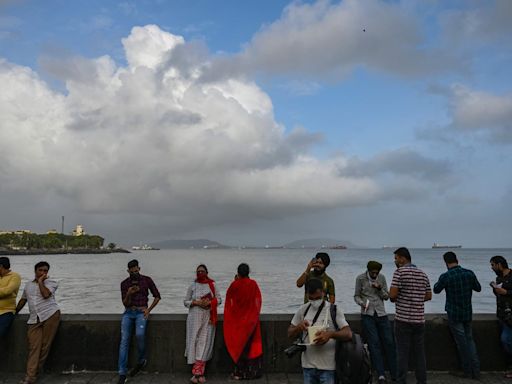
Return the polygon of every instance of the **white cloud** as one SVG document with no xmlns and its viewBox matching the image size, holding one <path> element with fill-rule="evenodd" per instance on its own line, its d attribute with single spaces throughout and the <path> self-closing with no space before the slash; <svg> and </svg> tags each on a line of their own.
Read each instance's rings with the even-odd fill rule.
<svg viewBox="0 0 512 384">
<path fill-rule="evenodd" d="M 463 132 L 483 132 L 489 135 L 492 140 L 501 141 L 512 142 L 512 95 L 498 95 L 486 92 L 471 89 L 461 85 L 454 85 L 451 89 L 450 99 L 452 122 L 451 126 Z"/>
<path fill-rule="evenodd" d="M 153 25 L 135 28 L 123 42 L 129 65 L 121 68 L 108 56 L 90 59 L 43 60 L 44 67 L 65 82 L 66 94 L 52 90 L 33 70 L 0 60 L 0 81 L 7 92 L 0 92 L 0 188 L 3 203 L 14 207 L 19 200 L 42 201 L 46 198 L 67 200 L 79 211 L 91 213 L 109 213 L 116 212 L 167 216 L 177 226 L 196 226 L 249 220 L 254 217 L 276 218 L 338 206 L 365 204 L 378 199 L 380 186 L 373 179 L 363 176 L 341 176 L 338 171 L 347 163 L 343 157 L 321 161 L 309 154 L 309 144 L 318 141 L 319 137 L 299 128 L 289 134 L 275 121 L 271 99 L 253 81 L 233 79 L 204 83 L 200 81 L 201 70 L 208 64 L 202 61 L 190 62 L 195 56 L 189 54 L 186 69 L 181 61 L 188 46 L 181 37 L 172 35 Z"/>
<path fill-rule="evenodd" d="M 364 66 L 370 69 L 403 76 L 411 76 L 438 73 L 457 64 L 456 60 L 447 53 L 428 46 L 426 39 L 422 32 L 419 17 L 400 3 L 386 2 L 374 0 L 348 0 L 333 4 L 327 0 L 320 0 L 312 4 L 293 3 L 285 9 L 280 19 L 260 30 L 246 46 L 243 52 L 233 57 L 221 57 L 214 64 L 208 74 L 209 78 L 216 78 L 227 74 L 259 72 L 289 76 L 296 74 L 316 79 L 340 78 L 359 66 Z"/>
</svg>

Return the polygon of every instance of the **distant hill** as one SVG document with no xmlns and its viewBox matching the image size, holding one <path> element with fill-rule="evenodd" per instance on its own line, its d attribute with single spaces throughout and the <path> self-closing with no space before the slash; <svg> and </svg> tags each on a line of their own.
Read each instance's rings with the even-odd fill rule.
<svg viewBox="0 0 512 384">
<path fill-rule="evenodd" d="M 168 240 L 152 243 L 152 245 L 164 249 L 179 249 L 202 248 L 222 248 L 220 249 L 231 248 L 228 246 L 224 245 L 217 242 L 206 239 L 193 239 L 189 240 Z"/>
<path fill-rule="evenodd" d="M 317 238 L 315 239 L 306 239 L 298 240 L 288 243 L 283 246 L 286 248 L 314 248 L 318 249 L 324 247 L 330 247 L 343 245 L 349 248 L 360 248 L 360 246 L 356 245 L 349 241 L 345 241 L 332 239 L 328 238 Z"/>
</svg>

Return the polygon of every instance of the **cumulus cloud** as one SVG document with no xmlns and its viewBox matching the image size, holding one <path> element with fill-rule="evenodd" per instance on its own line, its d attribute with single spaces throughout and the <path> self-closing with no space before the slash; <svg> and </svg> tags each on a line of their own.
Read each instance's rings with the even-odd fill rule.
<svg viewBox="0 0 512 384">
<path fill-rule="evenodd" d="M 108 55 L 92 59 L 73 57 L 62 60 L 43 59 L 42 66 L 65 83 L 65 92 L 53 90 L 32 69 L 0 60 L 0 81 L 7 92 L 0 92 L 0 188 L 3 205 L 16 206 L 16 201 L 39 201 L 64 199 L 67 205 L 88 214 L 113 213 L 160 216 L 177 228 L 191 228 L 206 225 L 231 223 L 259 218 L 275 219 L 334 207 L 368 204 L 384 197 L 386 185 L 381 185 L 378 176 L 392 169 L 393 174 L 405 173 L 421 182 L 442 169 L 442 164 L 432 164 L 410 152 L 396 154 L 364 164 L 354 164 L 348 157 L 340 156 L 322 160 L 312 156 L 310 149 L 323 138 L 300 127 L 287 133 L 284 127 L 275 121 L 272 102 L 268 95 L 252 81 L 235 78 L 202 82 L 202 71 L 209 66 L 209 58 L 194 45 L 153 25 L 134 28 L 123 42 L 128 66 L 118 66 Z M 408 164 L 405 168 L 398 163 L 404 159 Z M 423 170 L 412 171 L 416 165 Z"/>
<path fill-rule="evenodd" d="M 450 108 L 452 119 L 452 127 L 462 132 L 469 133 L 483 133 L 488 136 L 491 140 L 512 143 L 512 95 L 498 95 L 486 92 L 471 89 L 461 85 L 454 85 L 451 89 L 450 104 Z"/>
<path fill-rule="evenodd" d="M 268 74 L 283 74 L 287 76 L 294 73 L 317 79 L 340 78 L 358 66 L 364 66 L 371 69 L 404 76 L 437 73 L 456 64 L 456 60 L 448 54 L 429 47 L 423 34 L 417 16 L 399 3 L 370 0 L 348 0 L 333 4 L 327 0 L 320 0 L 312 4 L 293 3 L 285 9 L 280 19 L 260 30 L 247 45 L 243 52 L 233 57 L 218 58 L 207 74 L 213 78 L 234 73 L 262 72 Z"/>
<path fill-rule="evenodd" d="M 440 17 L 440 23 L 443 29 L 443 35 L 451 44 L 468 48 L 493 42 L 504 43 L 507 44 L 500 44 L 500 49 L 510 50 L 510 36 L 512 33 L 512 23 L 510 23 L 512 16 L 512 3 L 508 0 L 496 0 L 484 2 L 475 2 L 474 6 L 469 9 L 461 9 L 449 10 L 442 13 Z"/>
</svg>

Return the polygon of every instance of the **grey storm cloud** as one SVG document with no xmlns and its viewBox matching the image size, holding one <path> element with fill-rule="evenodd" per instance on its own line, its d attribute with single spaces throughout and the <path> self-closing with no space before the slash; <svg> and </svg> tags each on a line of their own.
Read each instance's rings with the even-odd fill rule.
<svg viewBox="0 0 512 384">
<path fill-rule="evenodd" d="M 448 51 L 429 46 L 421 29 L 421 25 L 417 16 L 400 3 L 371 0 L 349 0 L 333 4 L 327 0 L 321 0 L 311 4 L 293 3 L 285 9 L 280 19 L 261 29 L 245 47 L 242 52 L 233 56 L 221 56 L 216 59 L 204 76 L 210 80 L 236 73 L 243 74 L 257 72 L 291 76 L 295 74 L 304 77 L 327 79 L 343 77 L 358 66 L 402 76 L 412 76 L 438 73 L 464 65 Z"/>
<path fill-rule="evenodd" d="M 182 37 L 170 34 L 153 25 L 135 27 L 123 41 L 128 66 L 118 66 L 108 55 L 92 59 L 70 57 L 63 61 L 45 58 L 41 61 L 45 69 L 63 82 L 65 91 L 54 90 L 31 69 L 0 59 L 0 81 L 5 91 L 0 93 L 0 180 L 1 206 L 17 207 L 21 210 L 50 201 L 52 206 L 59 206 L 58 201 L 78 212 L 89 215 L 114 215 L 140 217 L 159 216 L 170 227 L 182 229 L 252 220 L 257 218 L 276 219 L 338 207 L 371 204 L 384 196 L 391 183 L 381 183 L 379 172 L 391 171 L 393 178 L 406 174 L 419 186 L 443 168 L 411 153 L 387 154 L 371 163 L 359 164 L 344 156 L 323 159 L 313 156 L 309 149 L 323 138 L 300 127 L 288 132 L 275 120 L 271 98 L 251 80 L 235 77 L 204 83 L 202 75 L 212 60 L 196 45 L 189 47 Z M 409 163 L 405 166 L 400 164 L 400 159 Z"/>
</svg>

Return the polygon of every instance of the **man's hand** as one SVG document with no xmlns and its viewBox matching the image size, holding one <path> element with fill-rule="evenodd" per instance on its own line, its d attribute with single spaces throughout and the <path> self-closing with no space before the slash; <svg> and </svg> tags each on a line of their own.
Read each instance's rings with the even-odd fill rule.
<svg viewBox="0 0 512 384">
<path fill-rule="evenodd" d="M 145 308 L 147 309 L 144 309 L 144 318 L 146 321 L 149 317 L 150 313 L 150 309 L 149 308 Z"/>
<path fill-rule="evenodd" d="M 332 333 L 333 332 L 327 331 L 319 331 L 315 334 L 316 338 L 314 340 L 314 344 L 321 345 L 323 345 L 329 341 L 331 337 Z"/>
<path fill-rule="evenodd" d="M 378 289 L 379 291 L 382 287 L 379 283 L 375 282 L 373 282 L 372 285 L 372 287 Z"/>
<path fill-rule="evenodd" d="M 507 294 L 507 290 L 501 287 L 497 287 L 499 288 L 494 288 L 495 293 L 499 295 L 505 295 Z"/>
<path fill-rule="evenodd" d="M 137 285 L 133 285 L 128 289 L 127 294 L 130 295 L 131 295 L 139 291 L 140 289 L 141 288 Z"/>
<path fill-rule="evenodd" d="M 48 275 L 49 274 L 45 273 L 38 278 L 38 283 L 43 283 L 47 278 L 48 280 Z"/>
<path fill-rule="evenodd" d="M 308 320 L 304 320 L 298 324 L 297 325 L 296 327 L 302 332 L 306 331 L 310 324 Z"/>
</svg>

